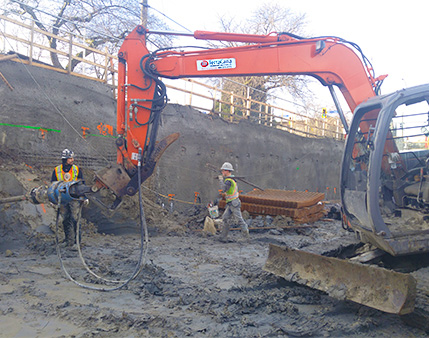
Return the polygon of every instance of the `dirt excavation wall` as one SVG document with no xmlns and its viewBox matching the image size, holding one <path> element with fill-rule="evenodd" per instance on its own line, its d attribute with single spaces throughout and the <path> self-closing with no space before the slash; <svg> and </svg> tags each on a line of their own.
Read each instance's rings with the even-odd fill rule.
<svg viewBox="0 0 429 338">
<path fill-rule="evenodd" d="M 10 61 L 1 61 L 0 66 L 0 71 L 8 83 L 0 80 L 0 148 L 2 152 L 8 151 L 13 156 L 17 155 L 29 162 L 50 165 L 56 165 L 63 148 L 70 148 L 75 151 L 81 164 L 92 166 L 104 166 L 111 160 L 115 160 L 114 141 L 114 126 L 116 122 L 115 109 L 115 103 L 110 88 L 100 83 L 57 72 Z"/>
<path fill-rule="evenodd" d="M 181 137 L 164 153 L 156 172 L 156 190 L 175 195 L 180 199 L 192 200 L 196 192 L 200 193 L 203 200 L 216 198 L 218 184 L 215 173 L 208 170 L 207 163 L 220 167 L 225 160 L 233 164 L 237 176 L 244 176 L 249 181 L 263 188 L 324 192 L 328 200 L 339 199 L 338 182 L 343 143 L 330 139 L 305 138 L 279 130 L 244 121 L 237 124 L 229 123 L 219 118 L 199 113 L 189 107 L 170 104 L 163 113 L 163 124 L 160 137 L 176 131 L 180 131 Z M 255 188 L 239 182 L 240 189 L 247 192 Z"/>
<path fill-rule="evenodd" d="M 180 139 L 170 146 L 164 154 L 149 185 L 152 190 L 162 194 L 157 201 L 166 201 L 165 196 L 172 194 L 182 202 L 175 202 L 175 208 L 182 209 L 192 203 L 197 191 L 204 204 L 217 197 L 218 182 L 213 178 L 217 175 L 207 169 L 206 164 L 210 163 L 218 167 L 225 161 L 231 162 L 236 169 L 236 174 L 261 187 L 291 190 L 304 190 L 324 192 L 328 200 L 339 200 L 338 181 L 343 142 L 327 139 L 305 138 L 245 121 L 235 124 L 229 123 L 218 118 L 200 113 L 189 107 L 169 104 L 164 111 L 158 139 L 177 131 L 181 134 Z M 0 71 L 8 82 L 0 81 L 0 150 L 3 156 L 10 156 L 28 164 L 50 167 L 59 163 L 61 149 L 70 148 L 76 152 L 76 162 L 84 167 L 96 169 L 115 161 L 116 154 L 114 143 L 116 118 L 115 113 L 115 101 L 109 87 L 101 83 L 10 61 L 2 61 L 0 65 Z M 245 192 L 254 188 L 241 183 L 239 188 Z M 50 180 L 45 177 L 41 180 Z"/>
</svg>

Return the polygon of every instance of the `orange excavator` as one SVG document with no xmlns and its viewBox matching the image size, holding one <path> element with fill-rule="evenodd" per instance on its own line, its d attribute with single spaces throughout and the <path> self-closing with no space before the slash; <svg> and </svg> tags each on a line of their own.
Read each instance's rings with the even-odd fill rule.
<svg viewBox="0 0 429 338">
<path fill-rule="evenodd" d="M 141 154 L 141 182 L 149 177 L 162 152 L 179 136 L 174 134 L 156 143 L 156 137 L 160 115 L 167 102 L 166 87 L 160 79 L 165 78 L 285 75 L 310 75 L 329 88 L 347 134 L 341 172 L 341 199 L 346 228 L 354 232 L 360 241 L 369 245 L 373 250 L 356 261 L 376 262 L 375 258 L 382 255 L 410 257 L 416 255 L 427 258 L 429 250 L 429 163 L 428 139 L 429 133 L 429 84 L 403 90 L 387 95 L 379 95 L 380 86 L 386 76 L 375 77 L 371 64 L 357 45 L 337 37 L 303 38 L 285 33 L 275 33 L 267 35 L 255 35 L 198 31 L 188 34 L 197 39 L 242 42 L 238 47 L 190 50 L 161 49 L 150 53 L 146 45 L 146 35 L 151 32 L 139 25 L 126 38 L 119 52 L 119 76 L 117 118 L 118 146 L 118 165 L 105 171 L 98 176 L 93 191 L 108 186 L 117 196 L 116 206 L 124 194 L 133 195 L 139 189 L 136 177 L 139 150 Z M 420 288 L 418 279 L 409 273 L 401 273 L 378 267 L 374 264 L 366 265 L 270 245 L 270 253 L 264 269 L 282 277 L 322 290 L 340 298 L 351 300 L 387 312 L 405 315 L 414 312 Z M 338 87 L 354 116 L 350 126 L 348 126 L 333 86 Z"/>
<path fill-rule="evenodd" d="M 139 25 L 125 39 L 119 53 L 117 116 L 117 164 L 98 173 L 95 184 L 89 189 L 66 189 L 74 198 L 81 194 L 96 194 L 103 188 L 109 188 L 117 198 L 109 208 L 116 209 L 124 195 L 135 195 L 141 185 L 152 173 L 158 160 L 167 147 L 178 138 L 179 134 L 173 134 L 158 142 L 157 135 L 161 113 L 167 102 L 166 88 L 161 78 L 252 76 L 277 75 L 306 75 L 314 77 L 324 86 L 328 87 L 347 134 L 341 170 L 340 185 L 344 227 L 353 232 L 370 249 L 351 261 L 272 245 L 264 269 L 284 278 L 324 291 L 335 297 L 349 300 L 387 312 L 408 316 L 416 313 L 421 327 L 429 329 L 428 319 L 429 275 L 428 267 L 429 237 L 429 84 L 401 90 L 387 95 L 379 95 L 380 86 L 386 76 L 375 77 L 371 64 L 357 45 L 337 37 L 302 38 L 288 33 L 275 33 L 267 35 L 254 35 L 197 31 L 190 35 L 197 39 L 242 42 L 242 46 L 226 48 L 195 49 L 188 51 L 165 49 L 149 52 L 146 43 L 147 33 L 154 33 Z M 386 257 L 412 259 L 419 274 L 404 270 L 399 272 L 388 269 L 385 261 L 379 258 Z M 339 89 L 353 114 L 352 123 L 348 126 L 334 87 Z M 50 195 L 59 196 L 54 188 Z M 32 196 L 36 202 L 38 196 Z"/>
</svg>

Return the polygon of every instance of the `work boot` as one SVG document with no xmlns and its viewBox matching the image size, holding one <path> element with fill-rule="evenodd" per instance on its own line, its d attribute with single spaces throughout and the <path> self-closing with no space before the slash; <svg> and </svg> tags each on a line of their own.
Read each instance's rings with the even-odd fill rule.
<svg viewBox="0 0 429 338">
<path fill-rule="evenodd" d="M 76 240 L 75 232 L 72 224 L 69 219 L 66 218 L 66 221 L 63 222 L 64 233 L 65 235 L 65 240 L 64 240 L 67 244 L 67 246 L 71 246 L 75 244 Z"/>
<path fill-rule="evenodd" d="M 246 228 L 247 229 L 242 229 L 242 233 L 245 238 L 248 239 L 250 238 L 249 230 Z"/>
<path fill-rule="evenodd" d="M 216 238 L 219 242 L 226 243 L 232 242 L 232 240 L 228 239 L 228 238 L 221 235 L 219 236 L 216 237 Z"/>
<path fill-rule="evenodd" d="M 228 221 L 224 221 L 223 224 L 221 231 L 220 237 L 226 239 L 228 235 L 230 227 L 229 223 Z"/>
</svg>

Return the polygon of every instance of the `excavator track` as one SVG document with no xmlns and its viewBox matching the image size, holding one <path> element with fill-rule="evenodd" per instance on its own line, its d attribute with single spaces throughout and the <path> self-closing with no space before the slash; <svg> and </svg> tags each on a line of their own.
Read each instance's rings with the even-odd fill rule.
<svg viewBox="0 0 429 338">
<path fill-rule="evenodd" d="M 400 317 L 406 324 L 423 330 L 429 333 L 429 267 L 425 268 L 422 268 L 410 274 L 417 280 L 415 307 L 414 312 Z"/>
</svg>

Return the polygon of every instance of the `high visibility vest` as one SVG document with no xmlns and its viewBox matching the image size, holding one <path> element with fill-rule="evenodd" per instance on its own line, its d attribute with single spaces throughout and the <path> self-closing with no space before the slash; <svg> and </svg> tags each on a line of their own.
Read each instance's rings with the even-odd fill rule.
<svg viewBox="0 0 429 338">
<path fill-rule="evenodd" d="M 238 190 L 238 186 L 236 182 L 231 178 L 227 178 L 226 177 L 225 182 L 229 180 L 230 182 L 231 180 L 231 185 L 229 189 L 225 193 L 225 198 L 227 203 L 233 200 L 238 198 L 239 196 Z"/>
<path fill-rule="evenodd" d="M 79 170 L 78 166 L 74 165 L 72 165 L 71 170 L 70 168 L 69 172 L 64 172 L 63 169 L 63 165 L 60 165 L 55 168 L 56 176 L 58 181 L 63 181 L 67 182 L 72 181 L 76 181 L 78 178 Z"/>
</svg>

